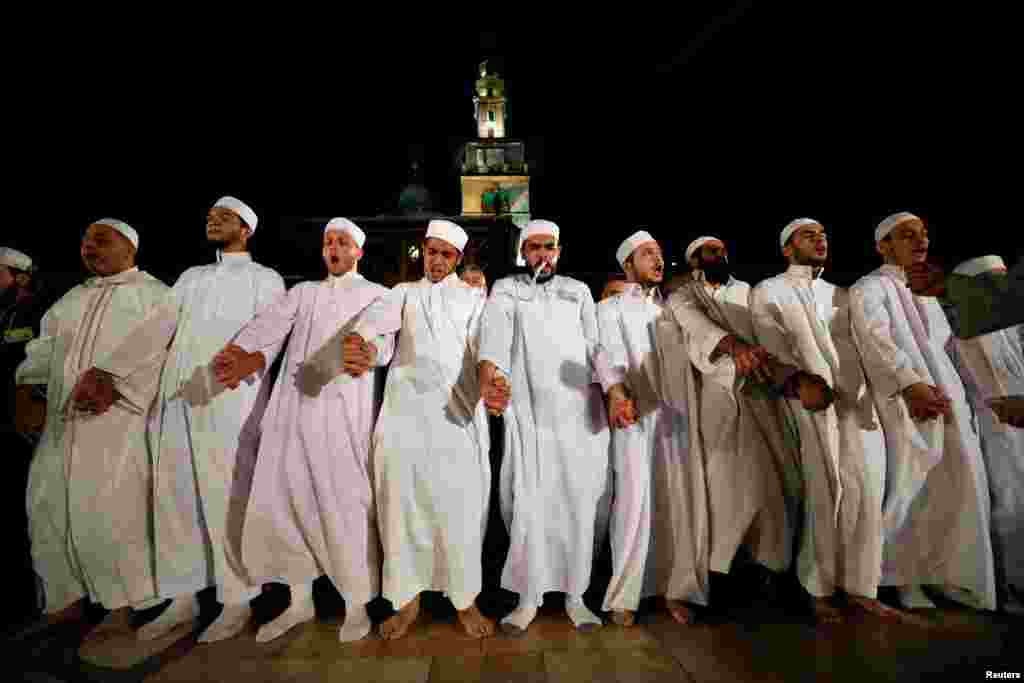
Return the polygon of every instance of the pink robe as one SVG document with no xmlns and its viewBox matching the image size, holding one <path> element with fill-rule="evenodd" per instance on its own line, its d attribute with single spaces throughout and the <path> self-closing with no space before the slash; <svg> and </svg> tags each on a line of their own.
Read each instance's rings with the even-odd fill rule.
<svg viewBox="0 0 1024 683">
<path fill-rule="evenodd" d="M 234 342 L 250 353 L 272 349 L 291 333 L 283 364 L 262 421 L 262 435 L 244 527 L 242 545 L 242 563 L 257 582 L 280 581 L 291 585 L 307 584 L 326 573 L 349 605 L 363 605 L 379 594 L 380 557 L 369 457 L 370 436 L 377 410 L 374 399 L 375 369 L 356 379 L 342 373 L 341 342 L 355 316 L 389 290 L 354 274 L 299 284 L 243 328 Z M 378 348 L 377 365 L 385 365 L 392 357 L 393 335 L 374 340 Z"/>
</svg>

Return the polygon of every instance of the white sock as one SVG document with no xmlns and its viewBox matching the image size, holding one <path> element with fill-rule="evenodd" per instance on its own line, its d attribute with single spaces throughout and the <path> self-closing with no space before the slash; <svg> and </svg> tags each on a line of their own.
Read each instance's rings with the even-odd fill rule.
<svg viewBox="0 0 1024 683">
<path fill-rule="evenodd" d="M 529 626 L 537 615 L 538 607 L 530 602 L 520 606 L 501 620 L 501 624 L 508 624 L 518 630 L 525 631 Z"/>
<path fill-rule="evenodd" d="M 565 608 L 567 613 L 575 627 L 580 630 L 588 630 L 594 627 L 599 627 L 603 625 L 602 620 L 595 615 L 587 608 L 580 596 L 567 596 L 565 602 Z"/>
<path fill-rule="evenodd" d="M 187 622 L 194 621 L 199 615 L 199 605 L 194 595 L 175 597 L 165 610 L 153 621 L 139 628 L 136 635 L 139 640 L 154 640 L 163 636 L 170 632 L 178 626 Z"/>
<path fill-rule="evenodd" d="M 266 642 L 276 639 L 294 627 L 315 618 L 315 609 L 311 584 L 291 586 L 291 603 L 285 611 L 273 620 L 262 625 L 258 630 L 256 636 L 256 642 Z"/>
<path fill-rule="evenodd" d="M 367 636 L 370 632 L 372 627 L 372 623 L 365 606 L 366 605 L 354 606 L 350 609 L 347 604 L 344 623 L 339 627 L 338 636 L 339 642 L 351 642 L 359 640 Z"/>
<path fill-rule="evenodd" d="M 911 586 L 902 586 L 898 589 L 900 601 L 903 606 L 908 609 L 934 609 L 936 606 L 927 596 L 923 591 L 920 585 L 913 585 Z"/>
<path fill-rule="evenodd" d="M 210 643 L 228 639 L 237 635 L 244 630 L 251 616 L 250 605 L 246 602 L 241 604 L 229 605 L 224 605 L 222 612 L 213 623 L 208 626 L 199 636 L 198 642 L 205 643 Z"/>
</svg>

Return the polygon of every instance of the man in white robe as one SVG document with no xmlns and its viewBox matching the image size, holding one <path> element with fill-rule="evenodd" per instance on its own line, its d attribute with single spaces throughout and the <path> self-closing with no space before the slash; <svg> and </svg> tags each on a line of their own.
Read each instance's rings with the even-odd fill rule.
<svg viewBox="0 0 1024 683">
<path fill-rule="evenodd" d="M 149 524 L 150 463 L 145 438 L 145 423 L 149 403 L 122 398 L 103 414 L 93 414 L 91 404 L 74 407 L 69 399 L 79 376 L 116 346 L 131 328 L 164 300 L 168 286 L 134 266 L 139 237 L 135 230 L 117 219 L 103 219 L 89 225 L 81 244 L 82 261 L 93 277 L 70 290 L 47 311 L 42 320 L 40 336 L 29 343 L 16 375 L 18 385 L 46 387 L 47 405 L 45 427 L 31 464 L 27 498 L 32 557 L 44 590 L 46 615 L 58 620 L 79 612 L 74 606 L 87 597 L 124 617 L 124 609 L 153 606 L 156 592 L 152 570 L 153 550 Z M 140 393 L 155 391 L 162 356 L 158 354 L 127 380 Z"/>
<path fill-rule="evenodd" d="M 962 378 L 978 424 L 988 477 L 992 507 L 991 514 L 993 546 L 1002 607 L 1006 611 L 1018 614 L 1024 613 L 1024 487 L 1024 430 L 1002 422 L 988 402 L 1000 397 L 1024 394 L 1024 325 L 964 339 L 955 337 L 952 356 Z M 972 259 L 957 266 L 953 271 L 955 275 L 977 277 L 989 273 L 1005 272 L 1006 267 L 1001 257 L 990 255 Z"/>
<path fill-rule="evenodd" d="M 828 257 L 828 242 L 823 225 L 813 219 L 797 219 L 786 225 L 780 236 L 780 246 L 790 265 L 784 273 L 761 282 L 752 290 L 750 307 L 757 339 L 777 361 L 792 368 L 784 389 L 789 411 L 799 431 L 799 461 L 804 487 L 801 531 L 796 566 L 797 577 L 811 598 L 813 613 L 822 622 L 840 621 L 840 613 L 829 599 L 842 589 L 853 604 L 876 615 L 894 619 L 899 614 L 876 600 L 881 571 L 883 532 L 881 516 L 885 477 L 885 446 L 849 328 L 849 306 L 847 292 L 823 280 L 822 273 Z"/>
<path fill-rule="evenodd" d="M 417 282 L 399 284 L 359 315 L 351 335 L 345 339 L 345 366 L 358 372 L 366 366 L 366 356 L 359 357 L 358 348 L 379 335 L 398 334 L 371 453 L 378 517 L 384 555 L 383 594 L 399 611 L 381 625 L 381 635 L 392 640 L 405 635 L 417 616 L 422 591 L 443 591 L 454 605 L 465 634 L 478 638 L 493 634 L 493 624 L 482 616 L 475 603 L 482 587 L 482 547 L 490 489 L 489 437 L 486 411 L 480 399 L 475 370 L 480 324 L 485 299 L 460 280 L 455 272 L 469 238 L 463 229 L 450 221 L 431 220 L 422 247 L 425 277 Z"/>
<path fill-rule="evenodd" d="M 691 431 L 685 401 L 681 407 L 669 397 L 679 395 L 696 400 L 687 372 L 674 376 L 666 375 L 662 353 L 678 353 L 678 344 L 659 344 L 666 333 L 678 335 L 678 329 L 665 307 L 658 288 L 665 270 L 661 247 L 648 232 L 638 231 L 624 241 L 615 254 L 627 277 L 623 293 L 601 301 L 596 307 L 601 343 L 596 362 L 603 391 L 607 394 L 609 419 L 612 429 L 612 458 L 615 481 L 611 517 L 612 576 L 604 600 L 603 609 L 611 612 L 614 623 L 630 627 L 642 596 L 664 595 L 672 617 L 683 625 L 692 617 L 686 603 L 707 604 L 708 563 L 706 483 L 696 430 Z"/>
<path fill-rule="evenodd" d="M 978 608 L 995 609 L 994 569 L 989 529 L 989 493 L 979 442 L 973 429 L 963 385 L 944 347 L 951 331 L 936 299 L 915 297 L 907 287 L 907 269 L 926 260 L 929 243 L 927 228 L 918 217 L 904 211 L 882 220 L 875 232 L 876 247 L 885 263 L 850 288 L 851 322 L 855 340 L 886 438 L 887 466 L 883 519 L 886 535 L 883 556 L 882 585 L 898 586 L 901 603 L 908 608 L 935 607 L 920 587 L 931 584 L 949 597 Z"/>
<path fill-rule="evenodd" d="M 502 587 L 519 594 L 519 606 L 501 621 L 503 632 L 521 635 L 533 620 L 546 592 L 565 592 L 567 613 L 577 629 L 590 630 L 603 624 L 585 605 L 581 597 L 590 582 L 600 501 L 606 492 L 609 468 L 609 428 L 592 361 L 599 341 L 593 296 L 584 283 L 555 273 L 560 252 L 558 226 L 547 220 L 533 220 L 524 228 L 521 253 L 531 272 L 503 278 L 495 283 L 484 314 L 480 355 L 480 383 L 489 409 L 504 410 L 505 434 L 501 479 L 501 508 L 510 536 L 510 547 L 502 578 Z"/>
<path fill-rule="evenodd" d="M 173 601 L 156 619 L 138 630 L 141 639 L 155 639 L 198 617 L 197 591 L 215 585 L 223 610 L 198 638 L 204 643 L 232 637 L 244 629 L 251 614 L 249 601 L 261 591 L 246 575 L 238 556 L 242 524 L 248 493 L 243 486 L 258 446 L 259 422 L 270 388 L 260 374 L 229 394 L 213 374 L 213 359 L 249 320 L 285 293 L 284 282 L 278 273 L 253 261 L 246 247 L 258 221 L 252 209 L 233 197 L 223 197 L 207 212 L 207 240 L 218 247 L 217 263 L 189 268 L 179 277 L 165 303 L 147 317 L 80 382 L 81 394 L 94 400 L 115 390 L 129 397 L 125 381 L 153 356 L 167 352 L 148 436 L 154 465 L 154 521 L 158 594 Z M 269 368 L 280 347 L 280 343 L 263 353 Z"/>
<path fill-rule="evenodd" d="M 247 572 L 260 583 L 281 582 L 291 586 L 291 604 L 282 614 L 258 629 L 256 641 L 266 642 L 315 617 L 312 581 L 326 573 L 346 601 L 345 620 L 339 630 L 339 640 L 346 642 L 363 638 L 370 633 L 371 623 L 365 605 L 380 593 L 379 542 L 369 459 L 370 438 L 378 406 L 374 402 L 375 370 L 354 377 L 343 372 L 341 340 L 358 314 L 389 291 L 383 286 L 367 281 L 357 272 L 366 236 L 358 226 L 343 217 L 328 221 L 323 232 L 323 259 L 329 273 L 324 281 L 301 283 L 247 324 L 216 361 L 217 379 L 234 390 L 243 379 L 265 367 L 264 349 L 272 350 L 291 333 L 282 368 L 263 418 L 259 450 L 243 532 L 242 559 Z M 390 361 L 393 349 L 392 334 L 368 343 L 369 362 L 377 367 Z"/>
<path fill-rule="evenodd" d="M 782 406 L 770 389 L 775 385 L 775 365 L 764 347 L 757 346 L 748 304 L 750 285 L 733 277 L 723 241 L 709 235 L 692 241 L 684 255 L 694 274 L 670 296 L 667 303 L 681 331 L 683 344 L 677 353 L 689 359 L 682 371 L 696 373 L 698 401 L 690 409 L 691 425 L 698 425 L 705 463 L 709 507 L 710 571 L 727 575 L 739 550 L 745 546 L 756 564 L 772 572 L 784 572 L 791 563 L 796 503 L 800 494 L 800 480 L 793 445 L 787 441 Z M 749 395 L 752 383 L 761 394 Z"/>
</svg>

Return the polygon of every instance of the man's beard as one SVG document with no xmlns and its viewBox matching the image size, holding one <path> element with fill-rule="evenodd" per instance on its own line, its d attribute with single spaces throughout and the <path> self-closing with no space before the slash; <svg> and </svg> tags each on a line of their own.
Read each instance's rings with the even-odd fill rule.
<svg viewBox="0 0 1024 683">
<path fill-rule="evenodd" d="M 557 271 L 557 262 L 550 264 L 550 268 L 542 272 L 536 277 L 535 282 L 541 284 L 548 282 L 554 277 Z M 527 264 L 527 265 L 515 268 L 513 272 L 526 275 L 533 279 L 535 270 L 535 267 L 532 267 Z"/>
<path fill-rule="evenodd" d="M 723 284 L 727 283 L 731 276 L 731 268 L 728 260 L 723 258 L 715 262 L 706 262 L 702 260 L 700 264 L 706 280 L 714 284 Z"/>
</svg>

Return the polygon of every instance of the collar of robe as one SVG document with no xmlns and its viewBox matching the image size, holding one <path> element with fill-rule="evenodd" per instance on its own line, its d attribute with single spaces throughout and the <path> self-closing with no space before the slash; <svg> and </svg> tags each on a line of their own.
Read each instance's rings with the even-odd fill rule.
<svg viewBox="0 0 1024 683">
<path fill-rule="evenodd" d="M 228 265 L 236 263 L 247 263 L 253 261 L 250 252 L 224 252 L 221 250 L 217 250 L 217 263 Z"/>
<path fill-rule="evenodd" d="M 907 280 L 906 272 L 902 266 L 887 264 L 883 264 L 879 270 L 880 273 L 890 275 L 895 279 L 905 284 Z"/>
<path fill-rule="evenodd" d="M 325 281 L 324 281 L 327 286 L 332 288 L 341 286 L 350 280 L 359 279 L 363 279 L 363 276 L 353 269 L 341 275 L 334 275 L 329 273 Z"/>
<path fill-rule="evenodd" d="M 140 272 L 137 266 L 113 275 L 107 276 L 95 276 L 88 279 L 82 284 L 87 287 L 99 287 L 123 284 L 135 278 L 136 274 Z"/>
<path fill-rule="evenodd" d="M 800 279 L 812 280 L 816 280 L 820 278 L 823 272 L 823 268 L 812 266 L 791 264 L 785 272 L 789 276 Z"/>
</svg>

